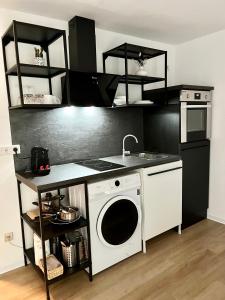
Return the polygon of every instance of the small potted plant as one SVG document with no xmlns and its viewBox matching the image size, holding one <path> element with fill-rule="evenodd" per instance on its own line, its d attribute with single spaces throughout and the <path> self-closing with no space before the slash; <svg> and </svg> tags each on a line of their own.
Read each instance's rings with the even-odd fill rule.
<svg viewBox="0 0 225 300">
<path fill-rule="evenodd" d="M 136 73 L 136 75 L 145 76 L 147 75 L 147 71 L 144 69 L 144 65 L 145 65 L 147 59 L 143 57 L 143 55 L 140 51 L 138 58 L 133 60 L 135 60 L 135 61 L 138 65 L 138 69 Z"/>
<path fill-rule="evenodd" d="M 38 48 L 35 47 L 34 50 L 35 48 L 35 55 L 34 62 L 35 64 L 40 66 L 44 66 L 45 62 L 43 55 L 43 48 L 38 49 Z"/>
</svg>

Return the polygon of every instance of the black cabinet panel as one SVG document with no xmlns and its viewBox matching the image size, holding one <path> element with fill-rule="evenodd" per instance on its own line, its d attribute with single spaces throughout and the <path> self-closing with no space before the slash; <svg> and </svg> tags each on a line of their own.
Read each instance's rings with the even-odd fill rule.
<svg viewBox="0 0 225 300">
<path fill-rule="evenodd" d="M 156 152 L 160 152 L 174 154 L 179 154 L 180 127 L 179 124 L 179 107 L 174 105 L 175 106 L 170 106 L 160 107 L 155 109 L 151 108 L 149 109 L 145 108 L 143 111 L 144 136 L 145 150 Z"/>
<path fill-rule="evenodd" d="M 209 160 L 210 146 L 208 141 L 199 146 L 198 142 L 198 147 L 194 147 L 193 143 L 187 144 L 181 150 L 181 154 L 183 161 L 183 216 L 182 227 L 184 228 L 193 224 L 197 222 L 202 219 L 206 218 L 207 214 L 208 202 L 209 171 Z"/>
</svg>

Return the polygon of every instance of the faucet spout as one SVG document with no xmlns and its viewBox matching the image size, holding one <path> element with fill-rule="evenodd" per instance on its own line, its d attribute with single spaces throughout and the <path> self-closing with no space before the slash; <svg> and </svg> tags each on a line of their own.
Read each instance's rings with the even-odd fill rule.
<svg viewBox="0 0 225 300">
<path fill-rule="evenodd" d="M 123 140 L 123 144 L 122 155 L 125 156 L 130 154 L 130 151 L 126 151 L 125 148 L 125 142 L 128 137 L 131 137 L 135 139 L 136 143 L 138 143 L 138 141 L 137 137 L 131 134 L 127 134 L 129 135 L 124 136 Z"/>
</svg>

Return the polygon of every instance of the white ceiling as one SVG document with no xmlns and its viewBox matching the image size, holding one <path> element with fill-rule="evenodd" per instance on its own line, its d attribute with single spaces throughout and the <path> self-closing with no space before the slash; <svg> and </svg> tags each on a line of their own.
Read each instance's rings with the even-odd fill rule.
<svg viewBox="0 0 225 300">
<path fill-rule="evenodd" d="M 22 11 L 45 16 L 64 20 L 68 20 L 75 15 L 78 15 L 94 19 L 97 27 L 150 39 L 153 40 L 175 44 L 184 42 L 225 28 L 225 0 L 109 0 L 15 0 L 0 0 L 0 7 Z"/>
</svg>

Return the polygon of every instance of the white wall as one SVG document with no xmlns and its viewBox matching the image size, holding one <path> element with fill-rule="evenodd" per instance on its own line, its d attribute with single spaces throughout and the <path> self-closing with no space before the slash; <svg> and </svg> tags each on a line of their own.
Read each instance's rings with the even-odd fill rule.
<svg viewBox="0 0 225 300">
<path fill-rule="evenodd" d="M 211 155 L 210 160 L 210 184 L 209 203 L 208 218 L 210 218 L 225 223 L 225 135 L 224 131 L 225 111 L 225 31 L 221 31 L 177 46 L 176 51 L 176 83 L 182 83 L 200 85 L 211 85 L 215 87 L 213 100 L 212 121 Z"/>
<path fill-rule="evenodd" d="M 23 257 L 21 249 L 15 247 L 7 243 L 4 243 L 4 232 L 14 232 L 14 244 L 22 245 L 20 226 L 18 200 L 17 195 L 16 180 L 14 174 L 14 169 L 13 158 L 10 156 L 0 156 L 0 180 L 1 202 L 2 207 L 0 221 L 0 274 L 23 264 Z M 175 61 L 175 48 L 172 46 L 139 38 L 102 30 L 96 28 L 97 58 L 98 71 L 102 71 L 102 52 L 125 42 L 134 43 L 146 46 L 168 50 L 168 63 L 169 67 L 168 80 L 172 85 L 175 75 L 174 71 Z M 14 11 L 0 9 L 0 35 L 1 37 L 13 19 L 20 21 L 28 22 L 62 29 L 67 29 L 67 22 Z M 7 104 L 7 99 L 2 54 L 2 50 L 0 50 L 0 144 L 11 144 L 11 140 L 9 118 Z M 157 61 L 148 65 L 149 74 L 161 76 L 163 66 L 161 60 L 155 60 Z M 119 61 L 114 61 L 109 62 L 107 71 L 116 73 L 118 72 L 123 73 L 123 64 Z M 33 50 L 31 47 L 30 50 L 24 50 L 23 56 L 28 60 L 32 60 Z M 32 193 L 26 196 L 26 207 L 28 207 L 35 195 Z M 131 61 L 130 69 L 135 71 L 135 66 Z M 124 91 L 121 87 L 118 92 L 123 95 Z M 139 88 L 132 91 L 134 96 Z M 42 90 L 43 86 L 40 83 Z"/>
<path fill-rule="evenodd" d="M 14 232 L 14 237 L 13 244 L 22 245 L 21 236 L 19 212 L 16 181 L 14 168 L 14 164 L 12 156 L 0 156 L 0 179 L 1 201 L 2 206 L 0 220 L 0 274 L 21 265 L 23 262 L 23 257 L 21 249 L 4 242 L 4 232 Z M 45 18 L 38 16 L 30 15 L 18 12 L 0 9 L 0 35 L 1 37 L 13 19 L 27 22 L 40 24 L 61 29 L 66 29 L 67 25 L 66 22 Z M 4 72 L 2 52 L 2 48 L 0 48 L 0 145 L 7 145 L 11 144 L 11 137 L 9 120 L 7 99 Z"/>
</svg>

